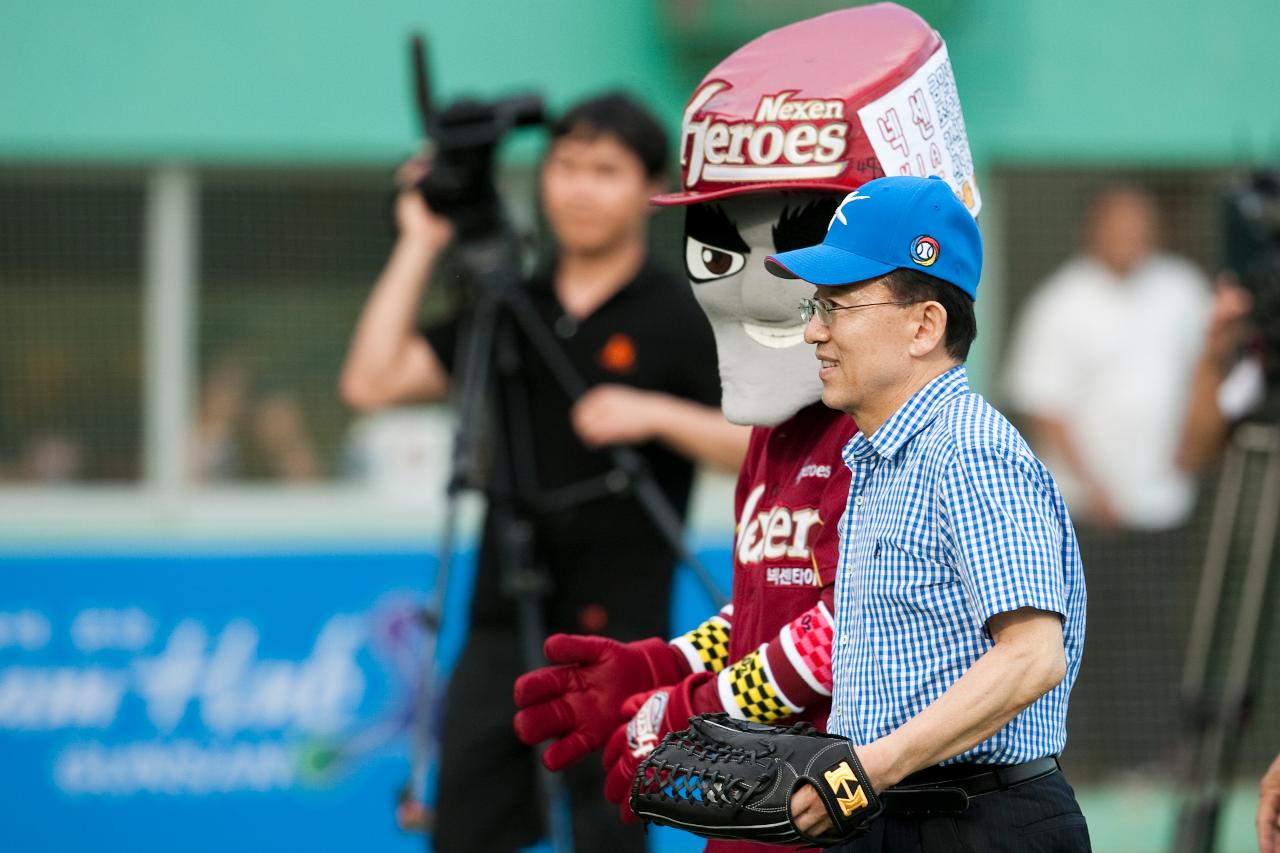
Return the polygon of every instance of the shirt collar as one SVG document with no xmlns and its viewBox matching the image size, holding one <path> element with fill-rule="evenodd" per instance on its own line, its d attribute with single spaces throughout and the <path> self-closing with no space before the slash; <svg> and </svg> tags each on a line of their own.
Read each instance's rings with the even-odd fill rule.
<svg viewBox="0 0 1280 853">
<path fill-rule="evenodd" d="M 659 274 L 660 269 L 647 253 L 641 265 L 627 282 L 613 294 L 613 298 L 623 294 L 629 295 L 646 288 L 649 282 Z M 528 280 L 528 286 L 533 289 L 550 293 L 554 293 L 555 278 L 559 264 L 558 256 L 549 261 L 537 264 Z"/>
<path fill-rule="evenodd" d="M 957 365 L 934 379 L 918 391 L 902 406 L 869 438 L 860 430 L 842 451 L 845 462 L 864 461 L 874 454 L 886 459 L 891 458 L 913 437 L 930 423 L 944 404 L 969 391 L 966 371 L 963 365 Z"/>
</svg>

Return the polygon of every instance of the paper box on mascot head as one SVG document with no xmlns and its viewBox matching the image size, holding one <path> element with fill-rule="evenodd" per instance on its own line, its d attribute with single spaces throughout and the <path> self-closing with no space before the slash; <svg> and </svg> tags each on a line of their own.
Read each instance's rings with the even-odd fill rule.
<svg viewBox="0 0 1280 853">
<path fill-rule="evenodd" d="M 821 388 L 811 348 L 805 345 L 797 305 L 801 295 L 794 286 L 769 274 L 762 265 L 765 255 L 820 242 L 839 199 L 866 182 L 888 174 L 940 175 L 976 217 L 981 204 L 953 74 L 942 38 L 919 15 L 891 2 L 824 14 L 768 32 L 733 52 L 708 73 L 689 101 L 682 121 L 680 191 L 653 198 L 657 205 L 687 205 L 685 261 L 690 281 L 716 335 L 725 416 L 736 423 L 773 426 L 820 399 Z"/>
</svg>

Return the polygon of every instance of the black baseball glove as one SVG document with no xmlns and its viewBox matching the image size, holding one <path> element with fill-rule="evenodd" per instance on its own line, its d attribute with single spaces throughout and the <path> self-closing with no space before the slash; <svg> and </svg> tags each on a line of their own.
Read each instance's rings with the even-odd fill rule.
<svg viewBox="0 0 1280 853">
<path fill-rule="evenodd" d="M 865 833 L 883 806 L 870 784 L 851 743 L 845 738 L 819 732 L 806 722 L 780 728 L 736 719 L 722 713 L 692 717 L 686 730 L 668 733 L 637 770 L 630 801 L 633 811 L 645 820 L 686 830 L 705 837 L 782 844 L 832 845 Z M 789 804 L 792 793 L 805 782 L 814 786 L 835 826 L 834 832 L 817 838 L 799 830 L 792 821 Z"/>
</svg>

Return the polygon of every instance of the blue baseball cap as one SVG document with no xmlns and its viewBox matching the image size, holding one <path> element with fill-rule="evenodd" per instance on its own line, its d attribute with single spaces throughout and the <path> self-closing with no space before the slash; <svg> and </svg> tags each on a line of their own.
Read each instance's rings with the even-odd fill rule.
<svg viewBox="0 0 1280 853">
<path fill-rule="evenodd" d="M 844 285 L 879 277 L 899 268 L 916 269 L 954 285 L 975 300 L 982 264 L 982 240 L 974 218 L 943 179 L 896 176 L 872 180 L 842 199 L 821 244 L 765 257 L 766 268 L 779 277 L 800 279 L 815 285 Z"/>
</svg>

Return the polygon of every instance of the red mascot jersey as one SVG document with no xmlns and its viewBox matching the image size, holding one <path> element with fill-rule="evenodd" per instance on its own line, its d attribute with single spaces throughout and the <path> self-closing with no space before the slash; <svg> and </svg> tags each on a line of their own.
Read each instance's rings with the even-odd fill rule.
<svg viewBox="0 0 1280 853">
<path fill-rule="evenodd" d="M 672 696 L 671 716 L 678 720 L 694 714 L 719 711 L 764 723 L 800 718 L 825 727 L 831 688 L 832 603 L 839 550 L 837 527 L 847 499 L 850 477 L 839 451 L 857 431 L 853 419 L 816 402 L 777 427 L 754 429 L 738 481 L 735 502 L 736 525 L 732 603 L 712 619 L 671 643 L 684 657 L 694 672 Z"/>
<path fill-rule="evenodd" d="M 729 624 L 729 663 L 691 692 L 692 713 L 727 711 L 764 722 L 802 718 L 824 730 L 831 702 L 831 610 L 839 556 L 838 524 L 846 506 L 851 476 L 839 452 L 858 430 L 849 415 L 829 409 L 820 402 L 807 407 L 776 428 L 754 428 L 738 481 L 735 500 L 736 529 L 732 602 L 718 618 Z M 784 849 L 775 845 L 713 840 L 706 846 L 707 853 L 762 853 Z M 688 635 L 675 641 L 688 654 Z M 699 670 L 715 669 L 703 660 Z"/>
<path fill-rule="evenodd" d="M 693 671 L 679 682 L 628 700 L 633 719 L 617 733 L 606 752 L 606 765 L 613 768 L 606 790 L 614 802 L 624 802 L 638 763 L 666 732 L 683 727 L 690 716 L 718 711 L 764 723 L 803 719 L 825 729 L 831 698 L 832 603 L 839 556 L 838 527 L 848 496 L 851 474 L 842 461 L 841 450 L 857 431 L 853 419 L 816 402 L 775 428 L 754 428 L 737 484 L 732 603 L 690 632 L 671 641 L 672 649 Z M 762 853 L 779 847 L 745 842 L 711 841 L 706 849 L 718 853 Z"/>
<path fill-rule="evenodd" d="M 765 658 L 775 686 L 788 706 L 803 708 L 802 713 L 782 715 L 808 720 L 824 729 L 829 709 L 831 632 L 830 619 L 839 554 L 838 523 L 846 507 L 851 475 L 841 458 L 841 450 L 858 430 L 849 415 L 828 408 L 819 402 L 809 406 L 778 427 L 754 429 L 739 477 L 735 499 L 736 530 L 732 597 L 733 607 L 729 661 L 740 661 L 767 643 Z M 816 615 L 812 626 L 794 625 L 792 632 L 782 632 L 783 627 L 813 610 L 821 601 L 825 606 L 825 621 Z M 730 698 L 721 679 L 722 702 Z"/>
</svg>

